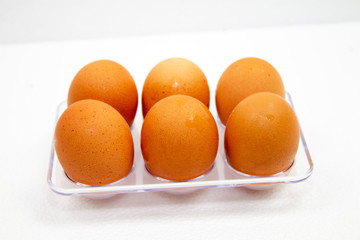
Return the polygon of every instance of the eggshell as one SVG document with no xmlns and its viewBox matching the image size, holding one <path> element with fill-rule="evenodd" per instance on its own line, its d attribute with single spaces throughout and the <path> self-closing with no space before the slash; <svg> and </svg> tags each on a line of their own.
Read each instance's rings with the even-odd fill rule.
<svg viewBox="0 0 360 240">
<path fill-rule="evenodd" d="M 129 72 L 121 65 L 113 61 L 107 60 L 99 60 L 88 64 L 81 69 L 79 71 L 74 78 L 69 89 L 68 96 L 68 105 L 80 100 L 87 99 L 94 99 L 102 101 L 111 105 L 125 118 L 129 126 L 131 126 L 136 113 L 138 102 L 138 95 L 135 83 Z"/>
<path fill-rule="evenodd" d="M 141 132 L 141 146 L 142 152 L 147 168 L 152 174 L 165 179 L 176 181 L 183 181 L 192 179 L 201 176 L 210 170 L 217 154 L 218 144 L 218 132 L 216 122 L 207 107 L 201 102 L 193 97 L 182 95 L 174 95 L 163 99 L 156 103 L 150 110 L 145 117 Z"/>
<path fill-rule="evenodd" d="M 58 159 L 66 173 L 71 179 L 77 182 L 89 185 L 102 185 L 111 183 L 121 179 L 128 175 L 132 167 L 134 154 L 134 149 L 132 137 L 128 124 L 118 111 L 106 103 L 96 100 L 82 100 L 74 103 L 67 108 L 58 120 L 55 131 L 55 148 Z"/>
<path fill-rule="evenodd" d="M 222 123 L 225 125 L 229 116 L 238 103 L 251 94 L 258 92 L 273 92 L 285 98 L 285 89 L 281 77 L 275 68 L 270 63 L 258 58 L 250 57 L 241 59 L 231 64 L 223 73 L 219 80 L 216 91 L 216 104 L 218 115 Z"/>
<path fill-rule="evenodd" d="M 142 104 L 143 116 L 145 116 L 151 107 L 160 100 L 168 96 L 179 94 L 187 95 L 196 98 L 202 102 L 209 108 L 210 94 L 208 83 L 206 77 L 200 68 L 192 62 L 183 58 L 169 58 L 159 63 L 151 70 L 146 79 L 143 87 L 142 98 Z"/>
<path fill-rule="evenodd" d="M 299 145 L 300 130 L 297 118 L 291 106 L 280 96 L 272 93 L 264 92 L 251 95 L 238 104 L 230 116 L 225 129 L 225 148 L 228 163 L 236 170 L 250 175 L 261 176 L 273 175 L 286 170 L 292 165 Z"/>
</svg>

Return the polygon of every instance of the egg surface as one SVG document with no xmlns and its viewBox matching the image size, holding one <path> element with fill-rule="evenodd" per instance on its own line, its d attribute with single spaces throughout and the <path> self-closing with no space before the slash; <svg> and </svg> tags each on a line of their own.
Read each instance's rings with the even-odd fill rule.
<svg viewBox="0 0 360 240">
<path fill-rule="evenodd" d="M 64 170 L 72 180 L 83 184 L 92 185 L 102 185 L 114 182 L 128 175 L 133 165 L 134 149 L 132 136 L 128 124 L 118 111 L 106 103 L 96 100 L 81 100 L 70 105 L 62 114 L 57 123 L 55 131 L 55 148 L 57 156 Z"/>
<path fill-rule="evenodd" d="M 147 114 L 144 120 L 141 132 L 141 147 L 144 160 L 147 168 L 152 174 L 167 180 L 182 181 L 193 179 L 202 175 L 210 170 L 217 154 L 218 144 L 218 132 L 216 122 L 207 107 L 201 102 L 193 97 L 182 95 L 173 95 L 161 100 L 154 105 Z"/>
<path fill-rule="evenodd" d="M 88 64 L 81 69 L 79 71 L 73 79 L 68 92 L 68 105 L 80 100 L 87 99 L 94 99 L 102 101 L 111 105 L 125 118 L 125 119 L 130 127 L 132 123 L 136 113 L 138 102 L 138 95 L 135 83 L 131 75 L 122 65 L 110 60 L 98 60 Z"/>
<path fill-rule="evenodd" d="M 291 106 L 281 97 L 273 93 L 263 92 L 250 95 L 238 104 L 230 116 L 225 129 L 225 148 L 228 163 L 237 171 L 251 175 L 260 176 L 265 176 L 277 174 L 288 169 L 293 163 L 299 144 L 300 130 L 297 118 Z"/>
<path fill-rule="evenodd" d="M 216 91 L 216 104 L 218 115 L 222 123 L 225 125 L 229 116 L 238 103 L 251 94 L 258 92 L 273 92 L 285 98 L 285 89 L 281 77 L 275 68 L 269 62 L 258 58 L 250 57 L 241 59 L 231 64 L 223 73 L 219 80 Z"/>
<path fill-rule="evenodd" d="M 145 117 L 150 108 L 158 101 L 168 96 L 179 94 L 187 95 L 196 98 L 202 102 L 209 108 L 210 95 L 209 86 L 206 77 L 200 68 L 192 62 L 183 58 L 169 58 L 159 63 L 151 70 L 146 79 L 143 87 L 142 96 L 142 104 L 143 116 Z"/>
</svg>

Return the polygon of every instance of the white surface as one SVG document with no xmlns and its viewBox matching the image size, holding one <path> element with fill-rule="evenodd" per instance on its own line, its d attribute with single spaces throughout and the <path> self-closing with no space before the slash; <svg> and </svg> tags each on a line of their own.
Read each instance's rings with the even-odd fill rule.
<svg viewBox="0 0 360 240">
<path fill-rule="evenodd" d="M 360 163 L 359 159 L 360 85 L 360 23 L 338 24 L 251 29 L 235 31 L 169 35 L 119 39 L 8 45 L 0 45 L 0 101 L 1 107 L 0 142 L 1 146 L 0 169 L 1 198 L 0 203 L 0 239 L 120 239 L 138 238 L 143 239 L 188 239 L 359 239 L 360 191 L 358 184 Z M 221 74 L 230 63 L 242 57 L 255 56 L 266 59 L 276 67 L 282 76 L 287 90 L 291 93 L 315 164 L 314 174 L 303 183 L 280 186 L 272 190 L 258 192 L 242 189 L 214 189 L 204 190 L 181 196 L 164 193 L 145 193 L 122 195 L 106 200 L 92 200 L 81 198 L 60 196 L 50 191 L 46 179 L 56 105 L 67 96 L 68 87 L 74 75 L 85 64 L 96 59 L 105 58 L 117 61 L 126 67 L 135 78 L 139 93 L 148 71 L 159 61 L 172 56 L 180 56 L 190 59 L 200 66 L 206 75 L 213 91 Z M 214 94 L 210 102 L 214 105 Z"/>
<path fill-rule="evenodd" d="M 53 0 L 0 0 L 0 43 L 20 43 L 32 41 L 65 40 L 96 38 L 122 37 L 132 35 L 141 35 L 186 32 L 193 32 L 213 30 L 224 30 L 285 25 L 341 22 L 348 21 L 360 21 L 360 1 L 356 0 L 254 0 L 170 0 L 78 0 L 63 0 L 59 1 Z"/>
</svg>

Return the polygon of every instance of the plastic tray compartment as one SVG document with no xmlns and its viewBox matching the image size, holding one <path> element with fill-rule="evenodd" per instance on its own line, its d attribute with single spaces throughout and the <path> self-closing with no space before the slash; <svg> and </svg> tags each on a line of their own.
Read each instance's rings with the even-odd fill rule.
<svg viewBox="0 0 360 240">
<path fill-rule="evenodd" d="M 313 163 L 303 134 L 301 130 L 299 146 L 293 165 L 285 172 L 271 176 L 261 177 L 250 176 L 236 172 L 227 165 L 224 147 L 224 127 L 218 119 L 217 123 L 219 132 L 219 146 L 217 155 L 212 169 L 205 175 L 196 179 L 182 182 L 165 181 L 157 178 L 150 174 L 146 169 L 142 156 L 140 146 L 140 133 L 143 119 L 138 113 L 131 130 L 133 136 L 135 153 L 134 158 L 134 165 L 129 175 L 121 180 L 112 184 L 101 186 L 89 186 L 73 182 L 66 175 L 58 160 L 53 143 L 51 149 L 51 153 L 47 180 L 50 187 L 54 192 L 64 195 L 82 195 L 101 198 L 123 193 L 129 193 L 158 191 L 185 192 L 189 190 L 208 188 L 231 187 L 248 187 L 257 189 L 261 189 L 278 184 L 289 183 L 296 183 L 307 179 L 311 174 L 313 170 Z M 56 121 L 67 106 L 65 101 L 58 106 L 56 116 Z M 286 99 L 294 109 L 291 97 L 287 92 Z M 214 116 L 217 116 L 215 109 L 210 109 Z"/>
</svg>

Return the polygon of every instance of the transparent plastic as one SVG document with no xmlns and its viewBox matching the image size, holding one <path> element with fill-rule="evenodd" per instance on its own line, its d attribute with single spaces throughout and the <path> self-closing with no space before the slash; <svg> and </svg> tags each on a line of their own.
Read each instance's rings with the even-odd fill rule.
<svg viewBox="0 0 360 240">
<path fill-rule="evenodd" d="M 219 120 L 217 121 L 219 133 L 219 146 L 217 155 L 213 167 L 204 175 L 192 180 L 181 182 L 175 182 L 161 179 L 148 172 L 146 168 L 142 157 L 140 145 L 140 133 L 143 119 L 138 113 L 131 130 L 133 137 L 135 150 L 134 163 L 132 170 L 128 176 L 112 184 L 101 186 L 89 186 L 73 182 L 68 178 L 59 162 L 54 148 L 54 144 L 52 144 L 47 180 L 50 187 L 54 192 L 64 195 L 83 195 L 95 198 L 103 198 L 123 193 L 147 192 L 156 191 L 166 191 L 176 193 L 181 193 L 198 189 L 209 188 L 240 187 L 247 187 L 255 189 L 263 189 L 277 184 L 290 183 L 296 183 L 305 180 L 312 174 L 313 168 L 313 164 L 302 130 L 301 133 L 298 151 L 291 167 L 285 171 L 272 176 L 261 177 L 251 176 L 235 171 L 227 164 L 224 146 L 224 127 Z M 67 106 L 65 100 L 57 107 L 56 121 Z M 291 97 L 287 92 L 286 99 L 294 109 Z M 215 109 L 210 109 L 214 116 L 217 116 Z"/>
</svg>

